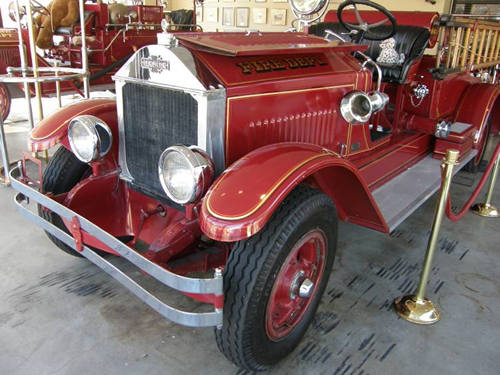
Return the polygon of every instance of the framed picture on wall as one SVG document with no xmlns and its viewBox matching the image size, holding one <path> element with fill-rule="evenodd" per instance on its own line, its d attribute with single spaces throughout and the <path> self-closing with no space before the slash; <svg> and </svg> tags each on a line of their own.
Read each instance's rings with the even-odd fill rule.
<svg viewBox="0 0 500 375">
<path fill-rule="evenodd" d="M 242 8 L 236 8 L 236 26 L 241 27 L 248 27 L 249 23 L 249 13 L 250 9 L 248 7 L 244 7 Z"/>
<path fill-rule="evenodd" d="M 222 21 L 222 25 L 225 26 L 234 26 L 234 8 L 232 7 L 225 7 L 223 8 Z"/>
<path fill-rule="evenodd" d="M 255 24 L 266 24 L 267 22 L 267 8 L 253 8 L 252 13 L 252 17 L 254 25 Z"/>
<path fill-rule="evenodd" d="M 205 22 L 217 23 L 218 21 L 218 8 L 216 7 L 207 7 L 205 10 Z"/>
<path fill-rule="evenodd" d="M 286 9 L 281 9 L 271 8 L 270 12 L 271 24 L 274 26 L 282 26 L 286 25 Z"/>
<path fill-rule="evenodd" d="M 196 20 L 197 22 L 201 22 L 203 19 L 203 7 L 201 6 L 197 6 L 196 9 Z"/>
</svg>

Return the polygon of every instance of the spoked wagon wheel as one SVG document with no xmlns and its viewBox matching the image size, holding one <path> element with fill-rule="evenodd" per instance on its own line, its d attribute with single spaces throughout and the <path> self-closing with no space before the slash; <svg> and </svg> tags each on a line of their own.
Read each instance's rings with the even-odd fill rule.
<svg viewBox="0 0 500 375">
<path fill-rule="evenodd" d="M 224 292 L 225 298 L 223 326 L 215 331 L 218 346 L 227 358 L 239 366 L 254 371 L 264 370 L 290 353 L 298 344 L 305 333 L 317 308 L 329 277 L 335 255 L 337 238 L 337 221 L 335 208 L 331 200 L 322 192 L 306 187 L 299 187 L 288 196 L 263 230 L 251 238 L 237 242 L 232 250 L 224 271 Z"/>
<path fill-rule="evenodd" d="M 7 87 L 4 83 L 0 83 L 0 116 L 2 116 L 2 121 L 6 120 L 10 112 L 11 102 L 11 97 Z"/>
</svg>

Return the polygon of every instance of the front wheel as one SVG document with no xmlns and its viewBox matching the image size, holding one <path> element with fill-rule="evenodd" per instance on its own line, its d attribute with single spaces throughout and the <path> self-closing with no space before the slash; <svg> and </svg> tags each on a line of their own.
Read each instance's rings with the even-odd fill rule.
<svg viewBox="0 0 500 375">
<path fill-rule="evenodd" d="M 91 174 L 91 169 L 89 165 L 84 163 L 77 159 L 75 155 L 67 149 L 62 146 L 55 152 L 43 174 L 43 191 L 56 195 L 69 192 L 76 184 Z M 69 234 L 68 230 L 65 225 L 60 216 L 46 209 L 39 205 L 38 208 L 39 215 L 60 229 Z M 46 233 L 50 240 L 59 248 L 70 255 L 77 256 L 82 256 L 63 242 L 46 231 Z"/>
<path fill-rule="evenodd" d="M 333 202 L 322 192 L 306 187 L 300 186 L 287 197 L 264 229 L 254 236 L 236 243 L 230 255 L 224 271 L 224 294 L 225 298 L 223 324 L 222 328 L 214 330 L 218 346 L 226 357 L 240 367 L 253 371 L 265 370 L 289 354 L 299 343 L 306 331 L 313 317 L 327 283 L 335 255 L 337 239 L 337 223 L 336 212 Z"/>
</svg>

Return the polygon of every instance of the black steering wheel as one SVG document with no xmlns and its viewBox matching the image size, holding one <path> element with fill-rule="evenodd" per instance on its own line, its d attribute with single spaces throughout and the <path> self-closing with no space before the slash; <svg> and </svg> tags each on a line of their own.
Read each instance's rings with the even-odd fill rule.
<svg viewBox="0 0 500 375">
<path fill-rule="evenodd" d="M 352 38 L 358 41 L 363 38 L 369 40 L 384 40 L 393 36 L 396 31 L 397 22 L 391 12 L 384 7 L 369 0 L 347 0 L 340 4 L 337 10 L 337 18 L 342 26 L 349 31 L 353 31 L 354 30 L 358 32 L 357 38 Z M 383 14 L 387 18 L 375 23 L 369 24 L 363 20 L 358 10 L 356 5 L 363 5 L 374 9 Z M 342 16 L 345 8 L 351 6 L 353 6 L 356 19 L 357 19 L 358 24 L 353 24 L 345 22 Z M 391 27 L 388 31 L 374 30 L 378 27 L 386 24 L 389 22 Z"/>
</svg>

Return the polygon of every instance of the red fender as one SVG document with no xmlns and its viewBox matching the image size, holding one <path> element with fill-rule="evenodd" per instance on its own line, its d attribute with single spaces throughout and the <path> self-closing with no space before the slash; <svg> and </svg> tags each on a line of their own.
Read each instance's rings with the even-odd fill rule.
<svg viewBox="0 0 500 375">
<path fill-rule="evenodd" d="M 113 145 L 110 154 L 117 155 L 118 147 L 118 125 L 116 103 L 115 99 L 104 98 L 100 99 L 95 99 L 83 100 L 73 104 L 64 107 L 41 121 L 31 132 L 28 141 L 28 146 L 32 153 L 46 150 L 60 143 L 65 147 L 69 149 L 69 144 L 67 138 L 67 128 L 72 119 L 77 116 L 86 114 L 95 116 L 101 119 L 108 124 L 113 134 Z"/>
<path fill-rule="evenodd" d="M 478 142 L 474 144 L 473 148 L 478 149 L 482 143 L 483 136 L 490 113 L 494 114 L 499 111 L 497 100 L 500 94 L 500 87 L 498 86 L 485 83 L 471 84 L 462 97 L 457 111 L 454 120 L 460 122 L 472 124 L 479 132 Z M 492 123 L 494 129 L 496 124 Z"/>
<path fill-rule="evenodd" d="M 336 205 L 340 219 L 372 228 L 387 233 L 389 229 L 380 211 L 365 182 L 354 165 L 333 152 L 316 145 L 299 143 L 280 143 L 263 147 L 253 151 L 230 166 L 217 180 L 209 190 L 203 200 L 200 218 L 201 228 L 205 235 L 215 240 L 229 242 L 248 238 L 263 228 L 275 210 L 287 195 L 301 182 L 320 189 L 330 196 Z"/>
</svg>

